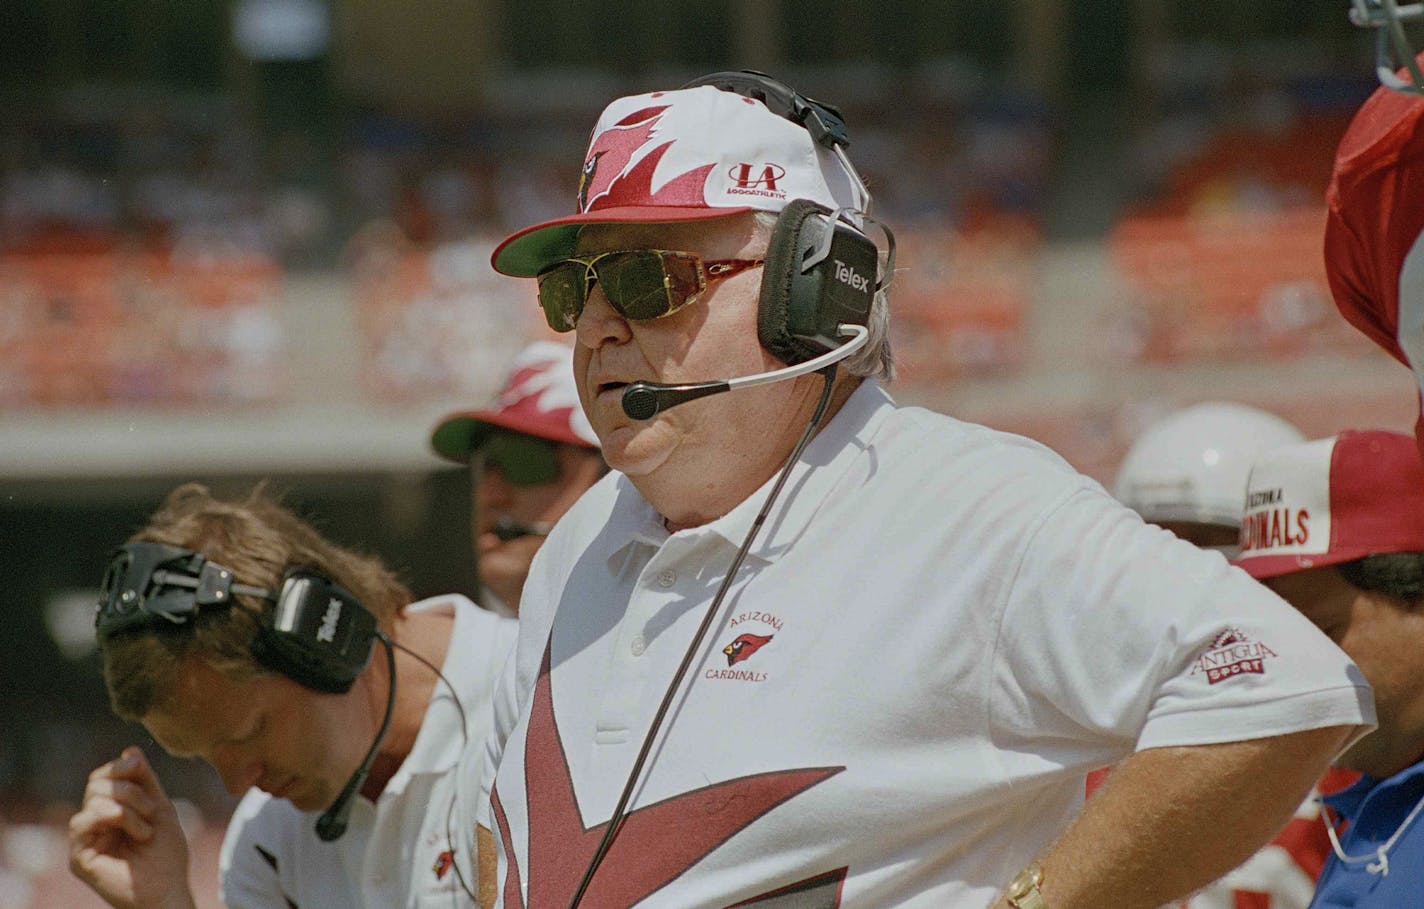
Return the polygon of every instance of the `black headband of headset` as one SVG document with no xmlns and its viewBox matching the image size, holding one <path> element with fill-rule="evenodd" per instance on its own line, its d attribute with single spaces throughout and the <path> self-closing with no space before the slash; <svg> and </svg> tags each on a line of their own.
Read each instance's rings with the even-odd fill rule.
<svg viewBox="0 0 1424 909">
<path fill-rule="evenodd" d="M 158 620 L 166 620 L 176 626 L 189 622 L 206 606 L 229 606 L 234 594 L 247 594 L 274 601 L 277 595 L 270 590 L 233 583 L 233 571 L 206 559 L 204 555 L 185 548 L 154 542 L 132 542 L 119 547 L 112 555 L 104 576 L 95 623 L 97 637 L 101 643 L 117 633 L 134 628 L 153 625 Z"/>
<path fill-rule="evenodd" d="M 844 118 L 838 109 L 830 105 L 808 98 L 767 74 L 751 70 L 712 73 L 693 80 L 683 85 L 683 89 L 706 85 L 762 101 L 771 112 L 807 128 L 816 142 L 829 149 L 836 146 L 849 147 L 848 133 Z"/>
<path fill-rule="evenodd" d="M 232 570 L 208 560 L 202 553 L 161 543 L 141 542 L 126 544 L 114 552 L 106 572 L 95 621 L 96 635 L 101 644 L 120 632 L 137 629 L 159 630 L 191 625 L 205 608 L 229 608 L 235 595 L 251 595 L 276 604 L 257 618 L 257 632 L 251 643 L 252 656 L 258 664 L 281 673 L 314 690 L 330 693 L 346 693 L 366 666 L 374 640 L 382 637 L 375 617 L 353 595 L 318 572 L 290 567 L 283 577 L 279 592 L 235 583 Z"/>
</svg>

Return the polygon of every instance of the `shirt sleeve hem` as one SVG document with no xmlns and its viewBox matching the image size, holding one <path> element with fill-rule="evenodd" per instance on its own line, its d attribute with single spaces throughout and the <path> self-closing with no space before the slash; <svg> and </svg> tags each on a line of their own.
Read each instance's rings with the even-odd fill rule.
<svg viewBox="0 0 1424 909">
<path fill-rule="evenodd" d="M 1355 726 L 1346 747 L 1376 727 L 1376 720 L 1372 692 L 1367 686 L 1342 686 L 1292 695 L 1254 704 L 1248 722 L 1243 724 L 1239 704 L 1149 718 L 1134 750 L 1142 751 L 1149 748 L 1206 745 L 1257 739 L 1334 726 Z M 1270 715 L 1262 717 L 1257 715 L 1262 704 L 1271 705 Z"/>
</svg>

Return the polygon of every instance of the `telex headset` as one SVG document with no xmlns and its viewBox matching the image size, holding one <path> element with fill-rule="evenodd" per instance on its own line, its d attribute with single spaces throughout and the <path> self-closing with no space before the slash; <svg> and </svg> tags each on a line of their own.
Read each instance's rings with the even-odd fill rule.
<svg viewBox="0 0 1424 909">
<path fill-rule="evenodd" d="M 132 542 L 114 551 L 104 577 L 96 619 L 96 634 L 101 643 L 124 631 L 173 628 L 192 624 L 205 609 L 230 608 L 235 595 L 255 596 L 275 603 L 275 609 L 260 616 L 251 651 L 255 662 L 315 691 L 334 695 L 347 693 L 368 663 L 374 640 L 385 644 L 390 683 L 384 718 L 367 753 L 337 797 L 316 822 L 316 833 L 325 842 L 344 835 L 356 794 L 366 778 L 392 719 L 395 697 L 395 667 L 392 641 L 378 629 L 375 617 L 348 591 L 316 572 L 303 569 L 287 570 L 278 591 L 234 583 L 234 572 L 189 549 L 155 542 Z"/>
<path fill-rule="evenodd" d="M 844 119 L 836 108 L 810 99 L 771 77 L 755 71 L 718 72 L 690 81 L 683 88 L 710 86 L 761 101 L 771 112 L 807 129 L 816 144 L 830 151 L 845 173 L 858 205 L 833 211 L 808 199 L 794 199 L 778 214 L 765 256 L 758 317 L 758 339 L 764 348 L 789 366 L 782 370 L 727 380 L 679 385 L 639 382 L 625 388 L 622 401 L 627 416 L 639 420 L 652 419 L 658 412 L 700 397 L 800 376 L 831 366 L 856 352 L 868 339 L 867 327 L 874 296 L 883 289 L 894 269 L 894 237 L 888 227 L 868 215 L 870 193 L 843 150 L 850 144 Z M 887 262 L 882 272 L 876 244 L 852 222 L 851 218 L 875 224 L 887 238 Z"/>
<path fill-rule="evenodd" d="M 691 81 L 682 88 L 708 85 L 760 101 L 773 113 L 806 128 L 815 142 L 835 155 L 858 197 L 858 207 L 831 211 L 809 200 L 792 200 L 778 216 L 765 258 L 758 329 L 761 345 L 788 365 L 801 363 L 846 343 L 838 328 L 843 324 L 867 325 L 874 294 L 884 285 L 878 277 L 878 251 L 874 242 L 844 219 L 848 216 L 865 217 L 870 194 L 843 150 L 850 144 L 845 120 L 836 108 L 807 98 L 773 77 L 752 71 L 714 73 Z"/>
<path fill-rule="evenodd" d="M 258 631 L 250 649 L 256 662 L 311 689 L 326 693 L 346 693 L 367 665 L 377 630 L 375 618 L 350 592 L 317 573 L 296 568 L 287 572 L 278 592 L 236 583 L 232 571 L 189 549 L 155 542 L 133 542 L 120 547 L 113 555 L 106 572 L 95 624 L 99 641 L 135 628 L 169 628 L 193 622 L 203 609 L 230 608 L 234 595 L 250 595 L 274 602 L 276 608 L 258 618 Z"/>
</svg>

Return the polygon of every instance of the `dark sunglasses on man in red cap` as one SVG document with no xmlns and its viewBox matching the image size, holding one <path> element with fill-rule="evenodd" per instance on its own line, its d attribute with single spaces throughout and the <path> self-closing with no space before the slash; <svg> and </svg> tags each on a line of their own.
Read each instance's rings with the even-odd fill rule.
<svg viewBox="0 0 1424 909">
<path fill-rule="evenodd" d="M 494 430 L 488 434 L 482 445 L 472 456 L 479 459 L 483 468 L 496 470 L 510 485 L 525 487 L 554 482 L 560 475 L 556 443 L 526 434 L 502 430 Z"/>
</svg>

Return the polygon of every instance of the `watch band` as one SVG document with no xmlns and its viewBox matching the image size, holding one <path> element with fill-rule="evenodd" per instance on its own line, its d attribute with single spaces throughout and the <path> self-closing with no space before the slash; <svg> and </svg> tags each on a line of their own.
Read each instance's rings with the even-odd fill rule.
<svg viewBox="0 0 1424 909">
<path fill-rule="evenodd" d="M 1043 879 L 1043 873 L 1041 865 L 1036 860 L 1020 871 L 1010 883 L 1006 891 L 1006 900 L 1013 909 L 1048 909 L 1048 905 L 1042 894 L 1040 887 Z"/>
</svg>

